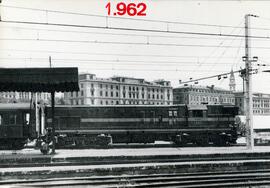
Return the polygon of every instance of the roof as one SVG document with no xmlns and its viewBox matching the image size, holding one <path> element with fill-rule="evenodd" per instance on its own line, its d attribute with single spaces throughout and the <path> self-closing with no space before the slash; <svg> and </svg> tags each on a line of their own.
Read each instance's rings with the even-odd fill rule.
<svg viewBox="0 0 270 188">
<path fill-rule="evenodd" d="M 16 68 L 11 69 L 7 68 L 0 68 L 0 91 L 10 91 L 31 92 L 51 92 L 55 91 L 60 92 L 77 91 L 79 90 L 78 81 L 78 68 L 72 68 Z"/>
<path fill-rule="evenodd" d="M 112 108 L 110 107 L 116 108 L 131 107 L 142 108 L 140 107 L 154 108 L 159 107 L 157 108 L 166 107 L 175 107 L 186 106 L 185 104 L 169 105 L 157 105 L 159 106 L 153 105 L 149 105 L 146 104 L 142 105 L 56 105 L 56 107 L 60 107 L 73 108 L 91 108 L 89 107 L 94 108 Z M 48 106 L 46 107 L 51 107 L 49 106 Z"/>
<path fill-rule="evenodd" d="M 28 103 L 0 103 L 0 110 L 4 110 L 17 109 L 30 109 L 30 104 Z"/>
<path fill-rule="evenodd" d="M 232 93 L 230 90 L 225 89 L 213 86 L 209 86 L 195 85 L 189 85 L 185 86 L 180 86 L 176 88 L 174 88 L 174 90 L 187 89 L 198 89 L 209 90 L 220 91 L 224 91 Z"/>
<path fill-rule="evenodd" d="M 188 110 L 207 110 L 207 106 L 205 105 L 188 105 Z"/>
</svg>

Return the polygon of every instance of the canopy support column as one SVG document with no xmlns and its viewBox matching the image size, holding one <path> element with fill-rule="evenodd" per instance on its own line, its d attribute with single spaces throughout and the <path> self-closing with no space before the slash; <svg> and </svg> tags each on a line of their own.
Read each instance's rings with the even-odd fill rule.
<svg viewBox="0 0 270 188">
<path fill-rule="evenodd" d="M 53 143 L 52 148 L 52 152 L 50 153 L 55 154 L 55 141 L 56 143 L 55 136 L 55 116 L 54 118 L 55 112 L 55 93 L 53 90 L 51 93 L 51 97 L 52 113 L 52 139 Z"/>
</svg>

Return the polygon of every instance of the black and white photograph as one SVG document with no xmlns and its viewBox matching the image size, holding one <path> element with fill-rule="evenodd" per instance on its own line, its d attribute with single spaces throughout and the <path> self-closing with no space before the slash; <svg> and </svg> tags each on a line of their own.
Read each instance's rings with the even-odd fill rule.
<svg viewBox="0 0 270 188">
<path fill-rule="evenodd" d="M 82 188 L 207 188 L 213 187 L 258 188 L 270 188 L 270 83 L 270 5 L 270 1 L 256 0 L 63 0 L 0 0 L 0 188 L 63 188 L 67 187 Z"/>
</svg>

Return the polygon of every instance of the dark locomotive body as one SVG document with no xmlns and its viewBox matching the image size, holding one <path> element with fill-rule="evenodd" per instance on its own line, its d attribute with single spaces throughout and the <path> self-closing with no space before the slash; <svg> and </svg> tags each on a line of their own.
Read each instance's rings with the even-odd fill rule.
<svg viewBox="0 0 270 188">
<path fill-rule="evenodd" d="M 31 116 L 33 115 L 34 111 L 30 109 L 30 105 L 28 104 L 1 104 L 0 107 L 0 149 L 22 149 L 29 139 L 32 139 L 36 137 L 35 130 L 34 121 L 35 121 Z"/>
<path fill-rule="evenodd" d="M 135 106 L 129 105 L 118 105 L 114 106 L 56 106 L 55 111 L 55 126 L 57 137 L 57 146 L 63 146 L 76 145 L 76 146 L 101 145 L 107 145 L 111 143 L 152 143 L 158 140 L 171 141 L 179 145 L 184 145 L 190 143 L 195 143 L 199 145 L 207 145 L 211 143 L 215 145 L 226 145 L 236 142 L 237 136 L 234 118 L 238 111 L 238 108 L 233 106 L 213 105 L 204 105 L 196 106 L 178 105 L 162 106 L 140 105 Z M 47 127 L 51 127 L 51 108 L 46 108 L 45 113 Z"/>
</svg>

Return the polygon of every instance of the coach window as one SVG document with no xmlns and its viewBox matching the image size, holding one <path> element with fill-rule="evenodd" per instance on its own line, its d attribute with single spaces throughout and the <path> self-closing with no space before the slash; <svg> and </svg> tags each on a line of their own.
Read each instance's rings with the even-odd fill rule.
<svg viewBox="0 0 270 188">
<path fill-rule="evenodd" d="M 15 125 L 16 123 L 16 115 L 14 114 L 10 114 L 9 117 L 9 124 L 11 125 Z"/>
<path fill-rule="evenodd" d="M 169 111 L 169 117 L 172 117 L 173 116 L 173 112 L 171 111 Z"/>
<path fill-rule="evenodd" d="M 25 116 L 25 120 L 24 118 L 25 124 L 25 125 L 29 125 L 30 123 L 30 113 L 26 113 Z"/>
<path fill-rule="evenodd" d="M 178 116 L 177 111 L 173 111 L 174 115 L 173 113 L 174 117 L 177 117 Z"/>
</svg>

